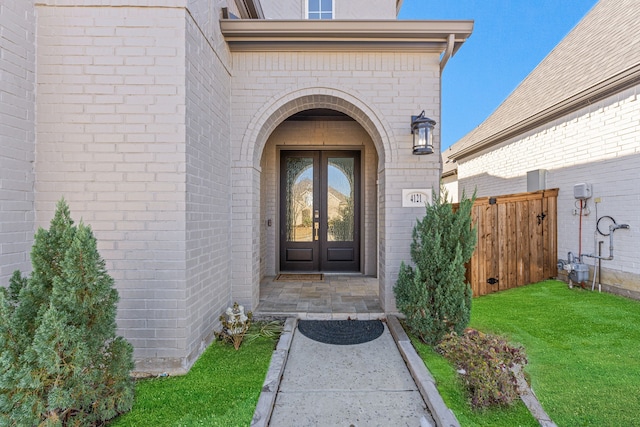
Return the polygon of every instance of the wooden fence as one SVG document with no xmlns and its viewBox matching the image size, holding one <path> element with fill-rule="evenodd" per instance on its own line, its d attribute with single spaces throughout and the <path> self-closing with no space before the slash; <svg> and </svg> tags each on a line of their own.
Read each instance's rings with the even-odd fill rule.
<svg viewBox="0 0 640 427">
<path fill-rule="evenodd" d="M 477 228 L 477 246 L 467 267 L 467 278 L 472 288 L 474 297 L 537 282 L 557 275 L 557 200 L 558 188 L 533 192 L 476 199 L 472 212 L 473 221 Z"/>
</svg>

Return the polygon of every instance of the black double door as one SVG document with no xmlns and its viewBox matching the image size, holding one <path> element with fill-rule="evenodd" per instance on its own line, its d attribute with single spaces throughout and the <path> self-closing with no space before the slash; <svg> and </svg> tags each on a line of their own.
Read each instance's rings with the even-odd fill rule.
<svg viewBox="0 0 640 427">
<path fill-rule="evenodd" d="M 280 190 L 280 271 L 321 271 L 360 271 L 360 151 L 281 151 Z"/>
</svg>

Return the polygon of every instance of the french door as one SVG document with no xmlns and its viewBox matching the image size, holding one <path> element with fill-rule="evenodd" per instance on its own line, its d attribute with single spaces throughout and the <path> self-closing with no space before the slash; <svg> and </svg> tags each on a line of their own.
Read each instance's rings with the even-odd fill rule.
<svg viewBox="0 0 640 427">
<path fill-rule="evenodd" d="M 360 151 L 281 151 L 280 190 L 280 271 L 360 271 Z"/>
</svg>

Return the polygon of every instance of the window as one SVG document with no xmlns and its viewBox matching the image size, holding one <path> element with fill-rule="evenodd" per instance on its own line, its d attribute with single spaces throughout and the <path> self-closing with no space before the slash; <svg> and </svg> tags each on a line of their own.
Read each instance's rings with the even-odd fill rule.
<svg viewBox="0 0 640 427">
<path fill-rule="evenodd" d="M 307 5 L 308 8 L 307 13 L 307 19 L 319 19 L 328 20 L 333 19 L 333 0 L 308 0 Z"/>
</svg>

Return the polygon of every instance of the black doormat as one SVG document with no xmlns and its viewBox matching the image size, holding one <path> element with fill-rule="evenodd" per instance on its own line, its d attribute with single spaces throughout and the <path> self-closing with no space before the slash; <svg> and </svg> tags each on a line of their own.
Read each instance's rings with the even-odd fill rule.
<svg viewBox="0 0 640 427">
<path fill-rule="evenodd" d="M 312 340 L 327 344 L 342 345 L 349 345 L 365 343 L 380 337 L 384 330 L 384 326 L 380 320 L 368 320 L 364 321 L 350 320 L 333 320 L 329 321 L 313 320 L 300 320 L 298 324 L 298 330 L 304 335 Z"/>
</svg>

